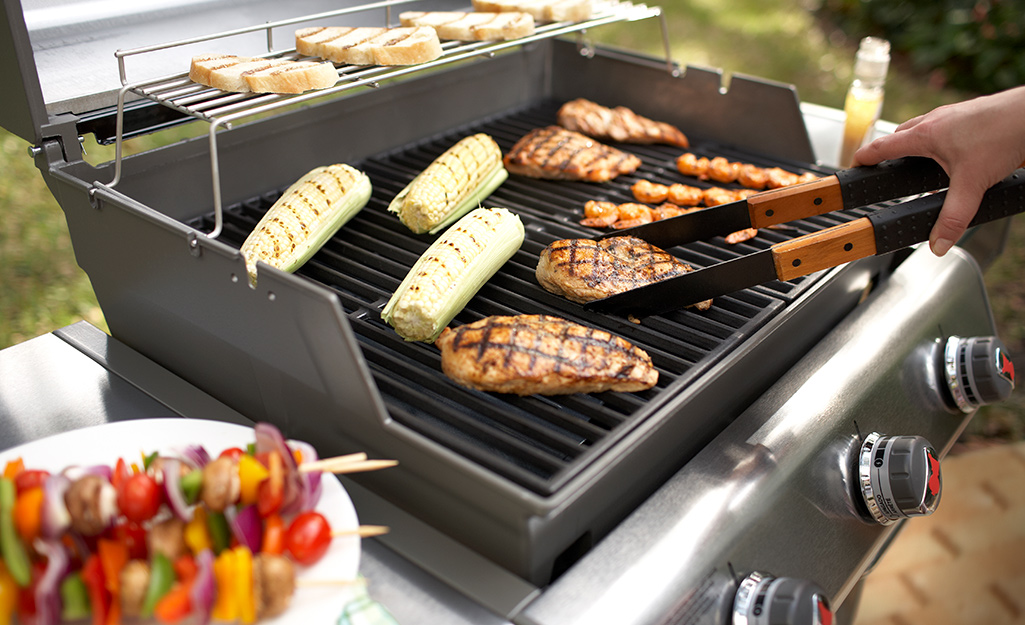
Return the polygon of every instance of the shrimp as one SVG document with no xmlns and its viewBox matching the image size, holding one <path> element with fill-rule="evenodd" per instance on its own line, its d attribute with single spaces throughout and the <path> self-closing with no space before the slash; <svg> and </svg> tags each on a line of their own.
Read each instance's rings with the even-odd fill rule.
<svg viewBox="0 0 1025 625">
<path fill-rule="evenodd" d="M 807 172 L 799 175 L 797 183 L 803 183 L 813 181 L 819 179 L 819 176 L 816 174 L 811 172 Z"/>
<path fill-rule="evenodd" d="M 606 201 L 599 201 L 591 200 L 586 202 L 584 210 L 585 218 L 579 222 L 581 225 L 598 228 L 605 228 L 611 226 L 620 218 L 618 207 L 615 203 Z"/>
<path fill-rule="evenodd" d="M 633 203 L 626 203 L 618 206 L 619 215 L 620 219 L 611 226 L 616 229 L 623 229 L 650 223 L 654 220 L 651 209 L 643 204 Z"/>
<path fill-rule="evenodd" d="M 768 180 L 767 186 L 771 189 L 789 186 L 797 183 L 799 178 L 797 174 L 789 172 L 778 167 L 767 170 Z"/>
<path fill-rule="evenodd" d="M 704 190 L 703 197 L 704 204 L 709 207 L 720 205 L 735 201 L 739 198 L 737 193 L 733 190 L 715 187 L 712 187 Z"/>
<path fill-rule="evenodd" d="M 736 162 L 731 162 L 723 157 L 714 157 L 709 161 L 707 174 L 709 178 L 722 183 L 730 183 L 736 181 L 738 176 L 741 164 Z"/>
<path fill-rule="evenodd" d="M 670 203 L 679 206 L 696 206 L 702 202 L 702 197 L 703 193 L 701 188 L 677 183 L 669 186 L 667 199 Z"/>
<path fill-rule="evenodd" d="M 747 188 L 760 190 L 765 188 L 768 183 L 769 176 L 765 169 L 751 164 L 742 164 L 739 170 L 737 179 L 740 184 Z"/>
<path fill-rule="evenodd" d="M 732 245 L 754 238 L 757 234 L 758 230 L 755 228 L 748 228 L 728 234 L 725 238 L 725 243 Z"/>
<path fill-rule="evenodd" d="M 652 182 L 646 179 L 640 179 L 630 187 L 636 201 L 641 202 L 654 204 L 664 202 L 667 198 L 669 188 L 665 185 Z"/>
<path fill-rule="evenodd" d="M 676 165 L 678 170 L 681 174 L 698 177 L 700 179 L 707 179 L 708 175 L 709 160 L 704 157 L 698 157 L 691 153 L 684 153 L 676 159 Z"/>
</svg>

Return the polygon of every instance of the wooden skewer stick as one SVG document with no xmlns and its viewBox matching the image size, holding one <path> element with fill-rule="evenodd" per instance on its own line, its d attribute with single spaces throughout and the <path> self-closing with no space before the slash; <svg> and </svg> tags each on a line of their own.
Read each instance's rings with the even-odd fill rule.
<svg viewBox="0 0 1025 625">
<path fill-rule="evenodd" d="M 328 472 L 335 474 L 342 474 L 371 471 L 392 467 L 397 465 L 399 461 L 393 460 L 365 460 L 352 462 L 352 461 L 337 463 L 323 463 L 325 464 L 313 463 L 300 465 L 299 470 L 304 473 L 312 471 Z M 315 464 L 319 465 L 313 468 L 307 468 Z"/>
<path fill-rule="evenodd" d="M 362 525 L 354 529 L 344 530 L 336 530 L 331 533 L 332 537 L 351 536 L 358 536 L 362 538 L 367 538 L 387 534 L 390 530 L 389 526 L 373 525 Z"/>
<path fill-rule="evenodd" d="M 328 471 L 329 466 L 342 465 L 355 462 L 361 462 L 367 460 L 367 454 L 362 452 L 327 458 L 309 462 L 305 462 L 299 465 L 299 471 L 304 473 Z"/>
</svg>

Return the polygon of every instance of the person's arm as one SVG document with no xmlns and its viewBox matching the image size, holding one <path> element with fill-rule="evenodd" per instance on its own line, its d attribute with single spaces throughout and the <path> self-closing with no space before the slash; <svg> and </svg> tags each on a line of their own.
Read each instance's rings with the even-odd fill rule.
<svg viewBox="0 0 1025 625">
<path fill-rule="evenodd" d="M 978 209 L 982 196 L 986 190 L 1025 164 L 1025 86 L 940 107 L 924 115 L 909 120 L 898 126 L 893 134 L 880 137 L 857 151 L 854 156 L 855 165 L 872 165 L 881 161 L 906 156 L 923 156 L 932 158 L 944 168 L 951 180 L 944 205 L 930 236 L 930 247 L 937 256 L 943 256 L 961 236 Z"/>
</svg>

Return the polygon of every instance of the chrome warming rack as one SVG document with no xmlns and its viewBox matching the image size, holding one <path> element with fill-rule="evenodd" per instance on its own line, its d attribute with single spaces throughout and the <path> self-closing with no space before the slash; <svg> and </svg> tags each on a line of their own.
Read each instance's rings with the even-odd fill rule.
<svg viewBox="0 0 1025 625">
<path fill-rule="evenodd" d="M 223 214 L 217 141 L 218 132 L 230 130 L 237 120 L 274 112 L 279 109 L 361 88 L 378 88 L 380 82 L 467 60 L 493 57 L 497 52 L 537 41 L 577 33 L 581 54 L 590 55 L 593 49 L 585 37 L 587 29 L 617 22 L 635 21 L 659 17 L 667 71 L 674 75 L 680 75 L 679 67 L 672 61 L 665 15 L 661 9 L 623 0 L 595 0 L 591 18 L 577 22 L 556 22 L 537 25 L 532 35 L 511 40 L 470 42 L 442 41 L 442 56 L 434 60 L 411 66 L 363 66 L 336 64 L 339 79 L 333 87 L 297 94 L 237 93 L 221 91 L 190 81 L 187 72 L 132 83 L 128 79 L 124 60 L 132 56 L 261 31 L 266 32 L 267 52 L 261 57 L 294 60 L 316 60 L 299 54 L 294 47 L 275 50 L 274 35 L 276 29 L 361 12 L 384 9 L 384 25 L 392 25 L 392 7 L 412 3 L 419 0 L 387 0 L 304 16 L 150 46 L 116 51 L 121 83 L 117 104 L 114 178 L 107 184 L 95 182 L 91 194 L 101 187 L 111 192 L 121 179 L 125 100 L 129 92 L 210 124 L 208 131 L 214 214 L 214 227 L 206 236 L 212 239 L 220 236 L 223 224 Z"/>
</svg>

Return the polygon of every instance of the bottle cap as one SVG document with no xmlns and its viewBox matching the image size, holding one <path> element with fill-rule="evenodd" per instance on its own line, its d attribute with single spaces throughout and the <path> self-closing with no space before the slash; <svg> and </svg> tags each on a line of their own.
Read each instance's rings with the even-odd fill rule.
<svg viewBox="0 0 1025 625">
<path fill-rule="evenodd" d="M 890 44 L 888 40 L 872 37 L 866 37 L 861 40 L 856 57 L 854 72 L 857 77 L 870 80 L 883 80 L 886 76 L 890 59 Z"/>
</svg>

